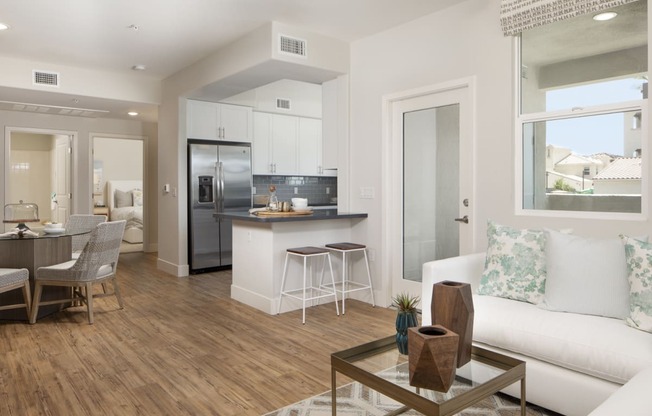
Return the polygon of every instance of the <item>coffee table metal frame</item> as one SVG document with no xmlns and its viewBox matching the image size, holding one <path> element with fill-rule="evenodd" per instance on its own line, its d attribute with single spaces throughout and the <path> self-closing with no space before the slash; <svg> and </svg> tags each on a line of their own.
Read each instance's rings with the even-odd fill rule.
<svg viewBox="0 0 652 416">
<path fill-rule="evenodd" d="M 485 398 L 518 381 L 521 381 L 521 415 L 526 416 L 525 362 L 514 358 L 478 347 L 472 346 L 472 359 L 505 371 L 501 374 L 488 380 L 455 397 L 439 402 L 434 401 L 419 394 L 419 388 L 414 392 L 370 372 L 356 365 L 357 362 L 373 356 L 396 348 L 395 335 L 384 338 L 331 354 L 332 412 L 333 416 L 337 415 L 336 390 L 336 373 L 338 372 L 366 386 L 403 404 L 401 408 L 387 415 L 396 415 L 402 413 L 409 409 L 414 409 L 426 415 L 438 416 L 453 415 L 467 408 Z"/>
</svg>

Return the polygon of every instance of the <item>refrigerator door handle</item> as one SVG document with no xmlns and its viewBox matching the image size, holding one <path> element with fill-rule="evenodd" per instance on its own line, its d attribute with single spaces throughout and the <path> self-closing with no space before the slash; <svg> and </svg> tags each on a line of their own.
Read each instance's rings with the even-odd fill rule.
<svg viewBox="0 0 652 416">
<path fill-rule="evenodd" d="M 223 164 L 221 161 L 216 163 L 216 185 L 217 189 L 216 208 L 216 212 L 220 212 L 224 211 L 224 171 Z"/>
</svg>

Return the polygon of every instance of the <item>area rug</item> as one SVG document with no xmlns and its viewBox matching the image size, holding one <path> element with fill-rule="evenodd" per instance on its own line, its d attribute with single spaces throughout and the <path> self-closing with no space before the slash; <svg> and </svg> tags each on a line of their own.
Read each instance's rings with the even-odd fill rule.
<svg viewBox="0 0 652 416">
<path fill-rule="evenodd" d="M 357 382 L 353 382 L 337 389 L 337 415 L 348 416 L 383 416 L 402 407 L 401 404 Z M 458 414 L 462 416 L 520 416 L 520 402 L 512 397 L 499 393 L 487 398 Z M 331 416 L 331 392 L 329 391 L 293 404 L 269 413 L 263 416 Z M 526 416 L 561 416 L 556 413 L 528 403 Z M 469 384 L 456 382 L 446 395 L 457 395 L 470 388 Z M 422 415 L 418 411 L 408 410 L 403 415 L 411 416 Z"/>
</svg>

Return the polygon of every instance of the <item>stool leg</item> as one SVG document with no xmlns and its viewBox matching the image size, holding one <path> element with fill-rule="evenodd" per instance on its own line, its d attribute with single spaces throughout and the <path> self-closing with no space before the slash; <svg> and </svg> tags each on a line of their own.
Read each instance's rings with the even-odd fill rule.
<svg viewBox="0 0 652 416">
<path fill-rule="evenodd" d="M 335 299 L 336 312 L 339 317 L 339 309 L 338 305 L 336 292 L 332 264 L 330 256 L 330 253 L 327 253 L 328 262 L 331 275 L 332 288 L 333 290 L 333 295 Z"/>
<path fill-rule="evenodd" d="M 345 304 L 346 294 L 345 287 L 347 279 L 346 268 L 346 254 L 347 254 L 344 250 L 342 253 L 342 262 L 343 266 L 342 273 L 342 280 L 341 284 L 342 288 L 342 314 L 345 314 Z"/>
<path fill-rule="evenodd" d="M 307 256 L 303 256 L 303 289 L 302 310 L 302 324 L 305 324 L 305 319 L 306 297 L 306 287 L 307 265 Z"/>
<path fill-rule="evenodd" d="M 365 263 L 367 271 L 369 287 L 371 295 L 372 305 L 374 307 L 375 307 L 375 303 L 374 294 L 373 290 L 371 277 L 369 263 L 366 250 L 365 248 L 363 251 L 365 259 Z"/>
<path fill-rule="evenodd" d="M 284 265 L 284 269 L 283 273 L 281 286 L 280 291 L 279 301 L 277 311 L 277 315 L 280 314 L 282 300 L 283 298 L 284 287 L 286 279 L 287 270 L 288 264 L 288 260 L 289 254 L 286 252 L 285 260 Z"/>
</svg>

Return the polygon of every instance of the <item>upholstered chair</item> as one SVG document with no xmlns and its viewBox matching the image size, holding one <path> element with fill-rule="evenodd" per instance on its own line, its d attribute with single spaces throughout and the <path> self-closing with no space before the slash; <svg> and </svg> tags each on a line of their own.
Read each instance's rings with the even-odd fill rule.
<svg viewBox="0 0 652 416">
<path fill-rule="evenodd" d="M 29 316 L 31 307 L 30 304 L 31 300 L 29 278 L 29 274 L 28 270 L 24 268 L 20 269 L 0 268 L 0 293 L 8 292 L 14 290 L 22 288 L 24 300 L 25 303 L 5 305 L 0 305 L 0 310 L 14 309 L 26 307 L 27 315 Z"/>
<path fill-rule="evenodd" d="M 124 307 L 116 277 L 120 245 L 124 232 L 126 221 L 122 221 L 99 223 L 90 234 L 88 243 L 84 247 L 78 258 L 56 265 L 38 268 L 35 277 L 34 299 L 30 316 L 30 323 L 35 323 L 39 306 L 80 301 L 87 305 L 89 325 L 93 323 L 93 299 L 107 296 L 115 295 L 121 310 Z M 72 288 L 72 298 L 40 302 L 42 286 L 63 286 Z M 110 281 L 114 289 L 112 293 L 93 294 L 93 285 L 98 283 L 102 284 Z"/>
<path fill-rule="evenodd" d="M 107 215 L 91 215 L 75 214 L 69 216 L 67 223 L 65 224 L 65 228 L 68 233 L 73 233 L 91 230 L 98 224 L 103 223 L 107 221 Z M 90 233 L 85 233 L 72 236 L 72 249 L 73 259 L 77 259 L 90 237 Z"/>
</svg>

